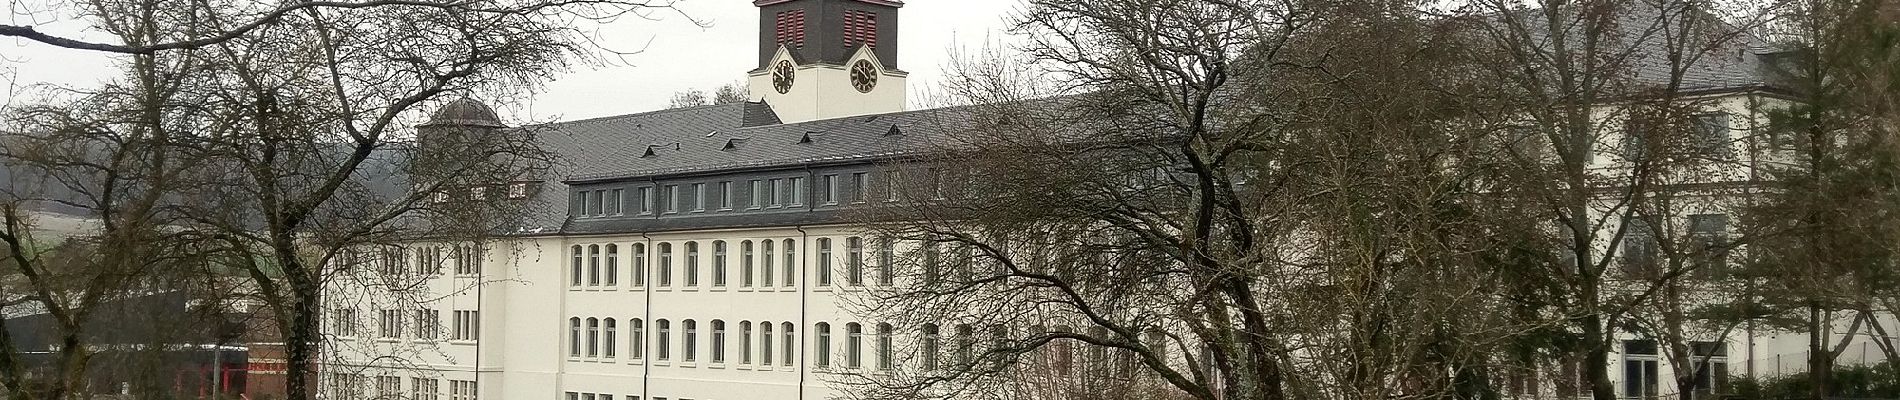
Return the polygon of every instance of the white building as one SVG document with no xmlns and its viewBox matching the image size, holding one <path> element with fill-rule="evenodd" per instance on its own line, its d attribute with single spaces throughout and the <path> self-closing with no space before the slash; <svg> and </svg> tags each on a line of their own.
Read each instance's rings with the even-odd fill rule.
<svg viewBox="0 0 1900 400">
<path fill-rule="evenodd" d="M 954 110 L 905 111 L 905 73 L 898 68 L 896 37 L 901 2 L 893 0 L 756 0 L 760 13 L 759 64 L 747 74 L 756 102 L 683 108 L 559 123 L 543 142 L 565 159 L 554 179 L 512 184 L 506 196 L 531 199 L 543 209 L 514 236 L 481 249 L 459 244 L 422 244 L 385 256 L 394 275 L 424 274 L 418 286 L 395 292 L 360 282 L 333 285 L 326 298 L 327 335 L 321 390 L 330 399 L 402 395 L 420 399 L 711 400 L 744 399 L 823 399 L 841 396 L 831 372 L 873 370 L 894 365 L 886 338 L 902 335 L 880 321 L 861 320 L 842 310 L 840 294 L 903 283 L 876 269 L 886 245 L 839 222 L 852 205 L 885 200 L 881 182 L 894 177 L 875 162 L 918 142 L 960 115 Z M 1806 338 L 1765 334 L 1734 335 L 1720 360 L 1732 375 L 1799 366 L 1799 354 Z M 1736 120 L 1726 126 L 1744 127 L 1755 103 L 1782 99 L 1743 83 L 1706 91 L 1710 111 Z M 1673 379 L 1655 354 L 1612 354 L 1612 374 L 1622 385 L 1658 385 L 1667 396 Z M 431 125 L 500 127 L 491 109 L 461 100 L 440 109 Z M 1595 162 L 1608 166 L 1618 162 L 1608 154 Z M 1556 394 L 1547 384 L 1537 395 Z"/>
</svg>

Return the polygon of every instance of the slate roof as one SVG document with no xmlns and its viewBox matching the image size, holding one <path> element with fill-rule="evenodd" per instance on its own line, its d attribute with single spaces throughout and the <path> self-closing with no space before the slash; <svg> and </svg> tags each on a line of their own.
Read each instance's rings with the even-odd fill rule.
<svg viewBox="0 0 1900 400">
<path fill-rule="evenodd" d="M 1772 83 L 1766 74 L 1761 55 L 1780 51 L 1764 39 L 1715 15 L 1698 8 L 1672 9 L 1689 3 L 1672 0 L 1635 0 L 1622 4 L 1611 33 L 1605 36 L 1611 43 L 1598 45 L 1606 51 L 1624 53 L 1627 83 L 1637 90 L 1665 85 L 1671 76 L 1668 43 L 1717 44 L 1702 48 L 1686 48 L 1680 53 L 1694 57 L 1683 71 L 1680 90 L 1686 92 L 1702 92 L 1765 86 Z M 1510 13 L 1511 17 L 1521 19 L 1540 50 L 1549 51 L 1553 49 L 1551 30 L 1543 24 L 1544 12 L 1540 9 L 1528 9 Z M 1570 24 L 1564 28 L 1571 38 L 1580 38 L 1583 27 L 1576 17 L 1564 17 Z M 1683 18 L 1696 18 L 1698 31 L 1689 36 L 1679 32 Z M 1489 22 L 1495 24 L 1499 18 L 1494 14 Z M 1663 18 L 1665 12 L 1670 13 L 1671 18 Z"/>
</svg>

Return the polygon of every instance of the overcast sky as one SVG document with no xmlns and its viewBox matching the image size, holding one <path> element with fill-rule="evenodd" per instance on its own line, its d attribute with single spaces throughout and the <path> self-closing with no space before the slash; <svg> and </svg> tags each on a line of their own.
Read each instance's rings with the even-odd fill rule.
<svg viewBox="0 0 1900 400">
<path fill-rule="evenodd" d="M 645 48 L 643 52 L 627 57 L 621 65 L 596 67 L 582 66 L 548 85 L 525 109 L 511 111 L 518 118 L 566 120 L 642 112 L 665 107 L 674 92 L 695 88 L 709 89 L 722 84 L 740 81 L 757 62 L 758 14 L 751 0 L 680 0 L 678 7 L 686 13 L 711 25 L 702 29 L 681 16 L 661 14 L 658 21 L 627 19 L 616 22 L 603 29 L 604 44 L 618 50 Z M 951 49 L 974 49 L 1003 38 L 1004 18 L 1021 0 L 908 0 L 900 12 L 899 67 L 911 73 L 909 83 L 913 95 L 934 85 Z M 5 104 L 20 88 L 35 82 L 85 86 L 111 78 L 110 59 L 101 54 L 61 49 L 14 39 L 0 39 L 0 84 L 11 79 L 13 87 L 0 94 L 0 104 Z M 63 16 L 41 14 L 29 16 L 13 16 L 11 23 L 52 22 L 41 29 L 103 41 L 97 35 L 80 32 L 82 25 L 58 20 Z"/>
</svg>

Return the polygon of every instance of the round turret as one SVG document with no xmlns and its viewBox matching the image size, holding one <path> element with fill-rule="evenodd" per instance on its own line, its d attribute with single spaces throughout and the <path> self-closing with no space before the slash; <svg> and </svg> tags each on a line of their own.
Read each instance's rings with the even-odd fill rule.
<svg viewBox="0 0 1900 400">
<path fill-rule="evenodd" d="M 467 98 L 463 98 L 447 102 L 433 114 L 428 122 L 420 127 L 451 126 L 497 128 L 506 127 L 500 121 L 495 111 L 488 106 L 478 101 Z"/>
</svg>

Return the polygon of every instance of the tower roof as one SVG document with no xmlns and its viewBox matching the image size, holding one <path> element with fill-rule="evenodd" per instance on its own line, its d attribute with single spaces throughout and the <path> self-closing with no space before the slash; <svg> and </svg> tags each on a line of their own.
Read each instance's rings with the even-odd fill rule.
<svg viewBox="0 0 1900 400">
<path fill-rule="evenodd" d="M 874 4 L 893 7 L 902 7 L 904 4 L 902 0 L 854 0 L 861 2 Z M 798 0 L 754 0 L 754 6 L 765 6 L 769 5 L 789 2 Z"/>
<path fill-rule="evenodd" d="M 429 121 L 421 126 L 470 126 L 495 128 L 506 127 L 500 121 L 495 111 L 490 107 L 478 101 L 468 98 L 461 98 L 449 102 L 440 107 L 431 117 Z"/>
</svg>

